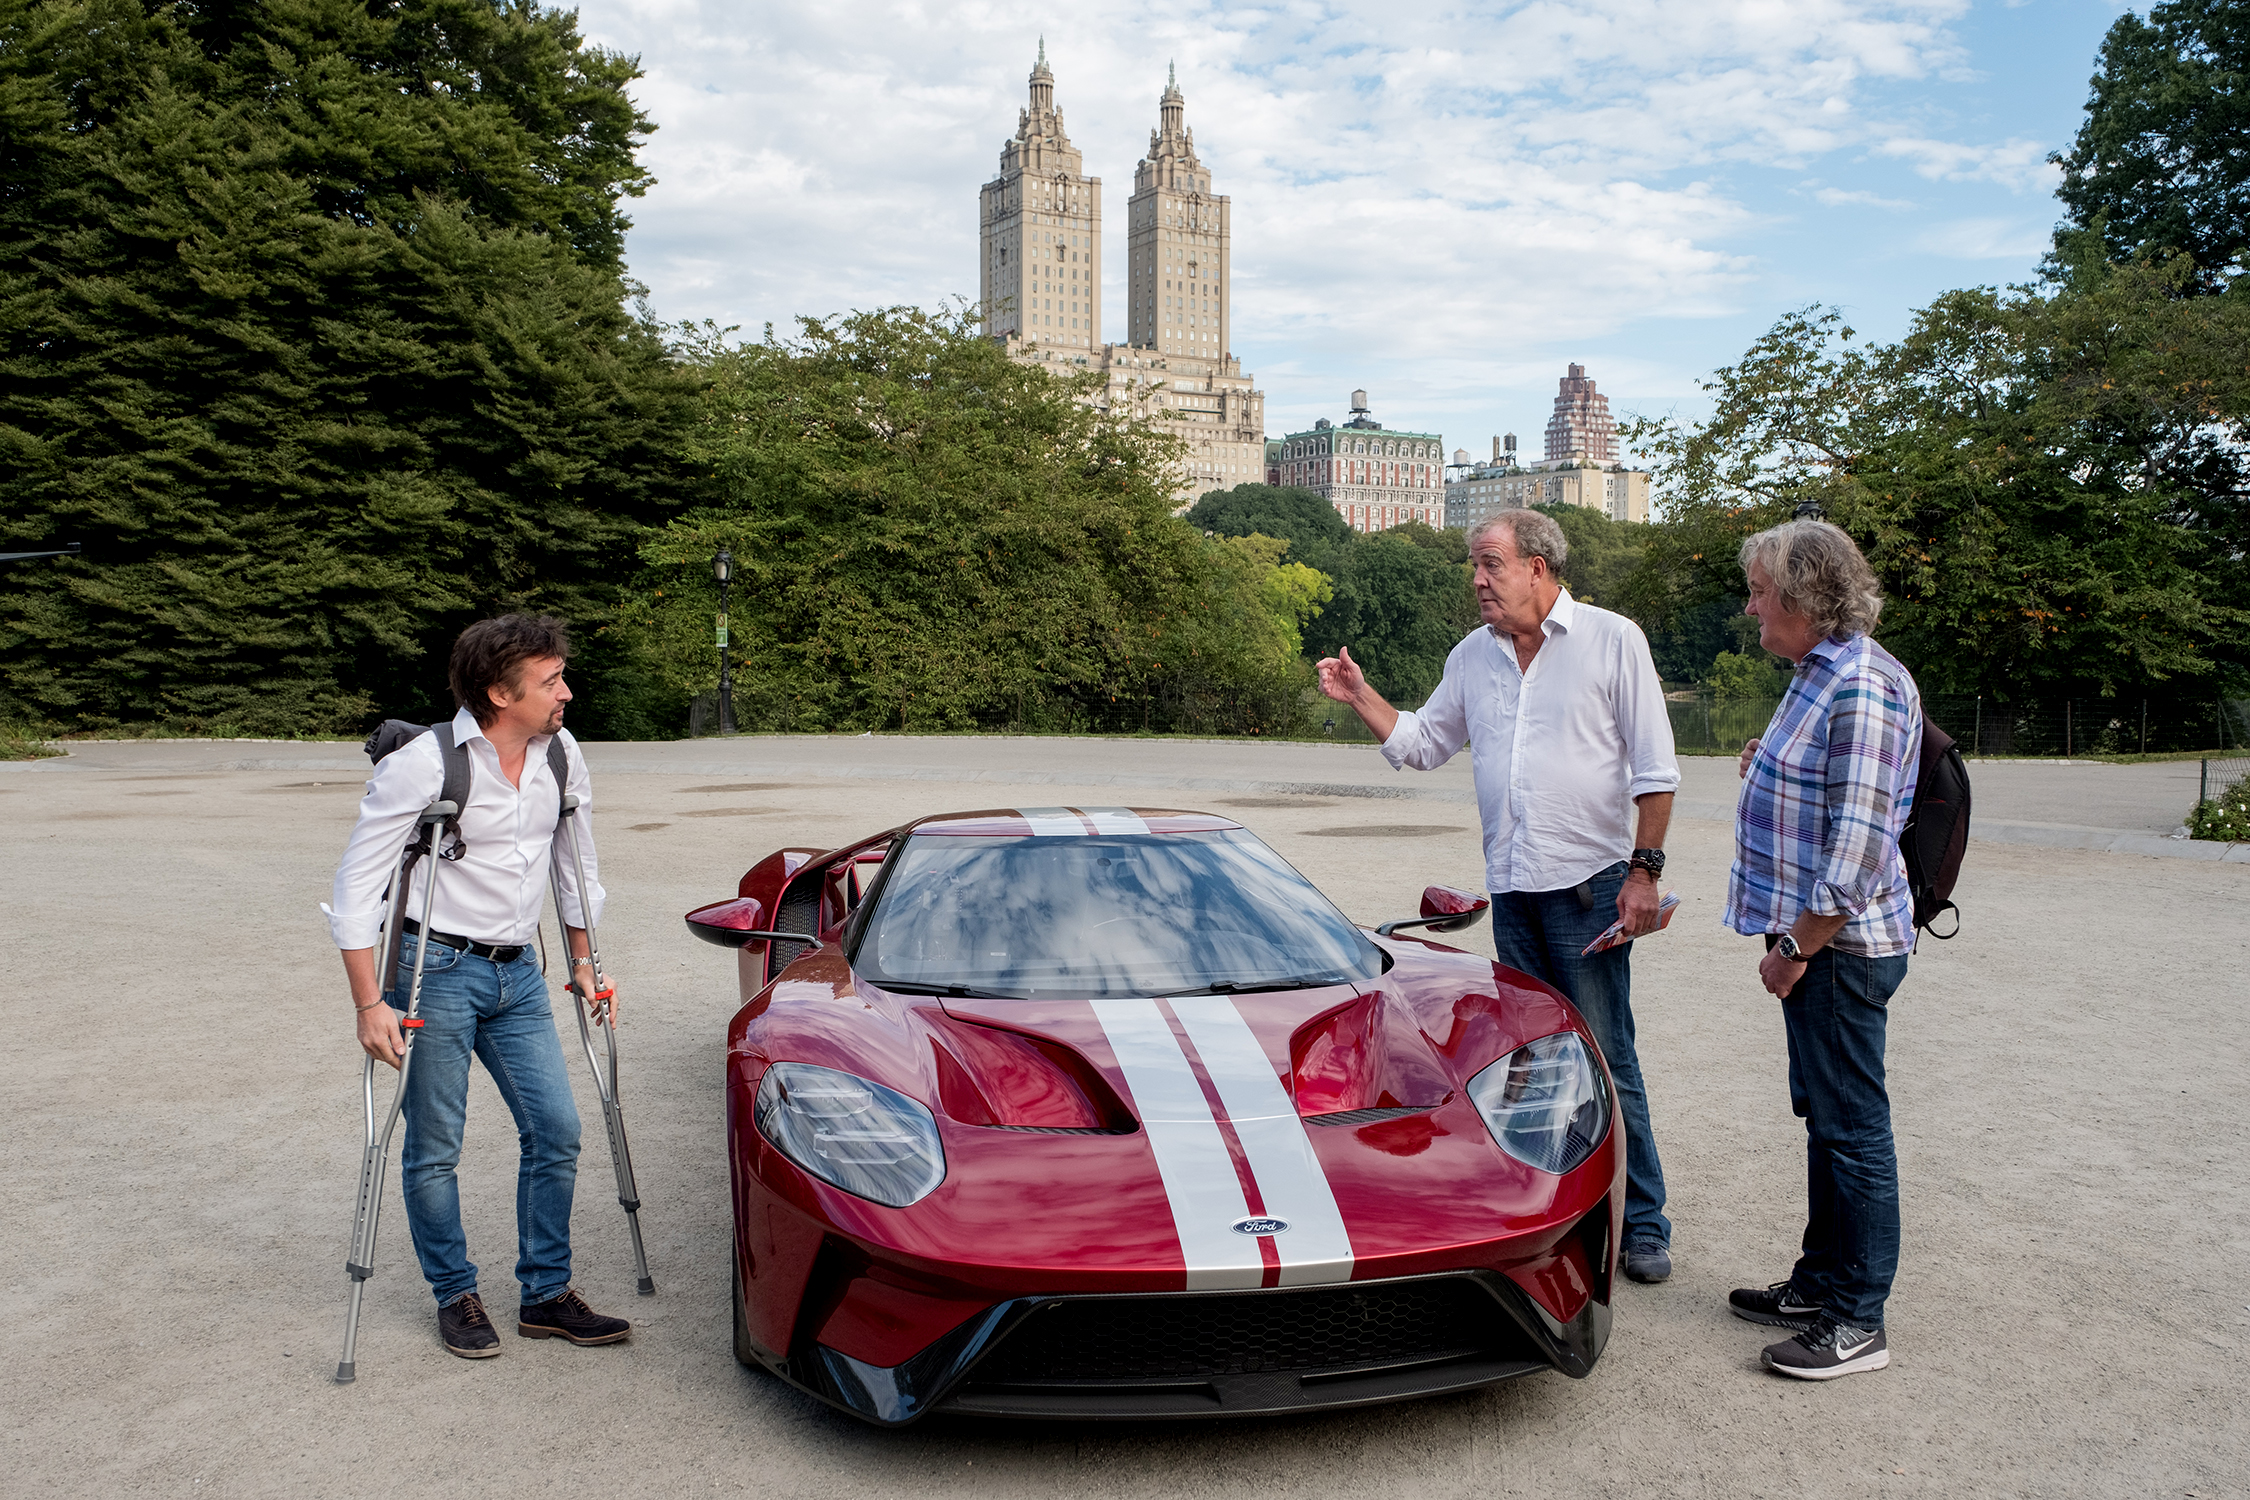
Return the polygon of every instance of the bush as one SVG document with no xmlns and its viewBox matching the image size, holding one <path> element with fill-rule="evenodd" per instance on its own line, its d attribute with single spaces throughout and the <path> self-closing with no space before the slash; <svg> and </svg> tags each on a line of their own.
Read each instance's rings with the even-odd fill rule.
<svg viewBox="0 0 2250 1500">
<path fill-rule="evenodd" d="M 2250 844 L 2250 776 L 2246 776 L 2231 785 L 2214 798 L 2199 803 L 2188 820 L 2189 833 L 2193 839 Z"/>
<path fill-rule="evenodd" d="M 1720 700 L 1779 700 L 1787 690 L 1788 678 L 1761 653 L 1722 651 L 1717 655 L 1703 683 Z"/>
</svg>

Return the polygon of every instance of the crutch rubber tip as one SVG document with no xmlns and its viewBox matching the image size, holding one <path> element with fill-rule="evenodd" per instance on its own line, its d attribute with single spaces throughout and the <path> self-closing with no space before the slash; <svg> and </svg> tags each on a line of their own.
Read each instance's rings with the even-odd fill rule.
<svg viewBox="0 0 2250 1500">
<path fill-rule="evenodd" d="M 655 1288 L 652 1278 L 642 1276 L 638 1283 L 638 1291 L 640 1295 L 654 1295 Z"/>
<path fill-rule="evenodd" d="M 351 1362 L 341 1362 L 338 1367 L 335 1377 L 335 1383 L 344 1384 L 352 1383 L 356 1380 L 355 1363 Z"/>
</svg>

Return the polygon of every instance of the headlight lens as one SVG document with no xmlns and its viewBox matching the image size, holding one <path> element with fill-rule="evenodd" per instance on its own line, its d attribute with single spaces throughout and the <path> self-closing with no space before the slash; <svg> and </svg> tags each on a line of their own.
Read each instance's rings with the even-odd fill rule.
<svg viewBox="0 0 2250 1500">
<path fill-rule="evenodd" d="M 1565 1032 L 1535 1040 L 1477 1073 L 1467 1088 L 1499 1147 L 1515 1158 L 1539 1170 L 1560 1175 L 1576 1168 L 1592 1154 L 1608 1130 L 1611 1110 L 1605 1073 L 1577 1032 Z"/>
<path fill-rule="evenodd" d="M 945 1177 L 944 1153 L 932 1115 L 922 1104 L 881 1085 L 838 1070 L 800 1063 L 774 1063 L 766 1071 L 756 1099 L 755 1117 L 758 1130 L 797 1166 L 847 1192 L 892 1207 L 906 1207 L 930 1193 Z"/>
</svg>

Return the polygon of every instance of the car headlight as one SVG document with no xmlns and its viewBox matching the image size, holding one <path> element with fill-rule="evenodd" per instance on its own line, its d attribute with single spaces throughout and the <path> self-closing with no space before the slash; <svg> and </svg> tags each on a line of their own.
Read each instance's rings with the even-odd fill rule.
<svg viewBox="0 0 2250 1500">
<path fill-rule="evenodd" d="M 1561 1032 L 1529 1043 L 1474 1075 L 1467 1089 L 1497 1144 L 1511 1156 L 1541 1171 L 1562 1175 L 1584 1162 L 1602 1141 L 1611 1120 L 1606 1074 L 1577 1032 Z"/>
<path fill-rule="evenodd" d="M 933 1116 L 923 1105 L 885 1086 L 839 1071 L 806 1063 L 773 1063 L 765 1073 L 756 1098 L 755 1119 L 759 1131 L 797 1166 L 847 1192 L 892 1207 L 906 1207 L 930 1193 L 945 1177 L 945 1159 Z"/>
</svg>

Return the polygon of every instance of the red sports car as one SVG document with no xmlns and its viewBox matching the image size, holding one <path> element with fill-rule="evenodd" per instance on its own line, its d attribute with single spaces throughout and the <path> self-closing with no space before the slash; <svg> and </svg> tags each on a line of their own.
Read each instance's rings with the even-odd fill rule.
<svg viewBox="0 0 2250 1500">
<path fill-rule="evenodd" d="M 749 869 L 734 897 L 687 914 L 695 935 L 738 950 L 743 1004 L 728 1026 L 726 1062 L 737 1356 L 860 1418 L 893 1426 L 936 1412 L 1060 1418 L 1159 1418 L 1303 1411 L 1454 1391 L 1549 1368 L 1584 1377 L 1605 1345 L 1624 1177 L 1606 1067 L 1584 1021 L 1558 993 L 1512 969 L 1393 929 L 1463 927 L 1483 914 L 1483 898 L 1431 887 L 1420 919 L 1357 929 L 1297 871 L 1236 822 L 1199 812 L 1058 806 L 932 816 L 834 851 L 781 850 Z"/>
</svg>

